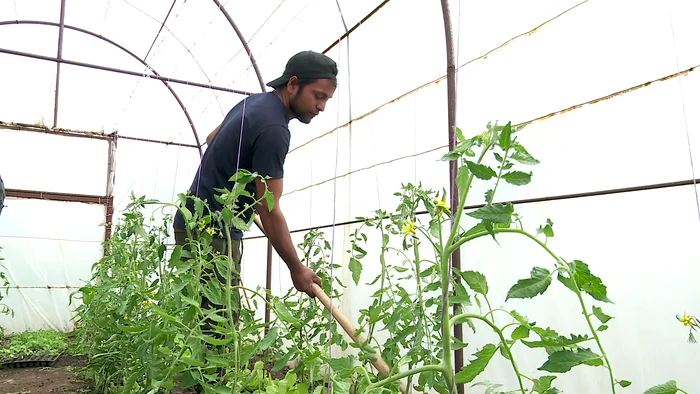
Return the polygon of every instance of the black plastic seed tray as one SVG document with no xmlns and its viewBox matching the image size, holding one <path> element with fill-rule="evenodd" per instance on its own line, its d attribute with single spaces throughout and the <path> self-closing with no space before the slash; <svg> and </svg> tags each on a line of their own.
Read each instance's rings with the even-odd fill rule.
<svg viewBox="0 0 700 394">
<path fill-rule="evenodd" d="M 1 368 L 17 368 L 40 367 L 49 367 L 53 365 L 60 355 L 34 355 L 20 358 L 0 363 Z"/>
</svg>

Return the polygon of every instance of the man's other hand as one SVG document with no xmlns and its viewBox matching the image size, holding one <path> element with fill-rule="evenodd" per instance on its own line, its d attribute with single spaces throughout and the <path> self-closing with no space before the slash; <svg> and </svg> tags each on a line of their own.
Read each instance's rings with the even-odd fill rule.
<svg viewBox="0 0 700 394">
<path fill-rule="evenodd" d="M 298 267 L 290 272 L 293 283 L 295 288 L 300 291 L 307 293 L 310 297 L 314 298 L 315 297 L 312 286 L 314 282 L 315 283 L 320 286 L 322 283 L 320 278 L 314 271 L 307 267 L 303 265 L 299 265 Z"/>
</svg>

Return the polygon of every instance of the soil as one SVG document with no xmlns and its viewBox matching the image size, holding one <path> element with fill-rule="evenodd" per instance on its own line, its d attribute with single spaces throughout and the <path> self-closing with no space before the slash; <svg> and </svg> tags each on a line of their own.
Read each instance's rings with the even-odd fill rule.
<svg viewBox="0 0 700 394">
<path fill-rule="evenodd" d="M 92 392 L 93 386 L 90 382 L 82 379 L 73 369 L 86 366 L 86 360 L 85 356 L 73 356 L 62 354 L 51 367 L 37 367 L 0 369 L 0 394 L 88 394 Z M 283 379 L 289 368 L 284 368 L 280 371 L 271 373 L 272 377 L 278 379 Z M 176 388 L 170 394 L 192 394 L 196 391 Z M 251 362 L 253 363 L 261 358 L 256 358 Z M 266 365 L 268 370 L 272 365 Z"/>
<path fill-rule="evenodd" d="M 71 370 L 75 367 L 81 367 L 85 365 L 85 358 L 62 355 L 56 361 L 52 367 L 10 368 L 0 370 L 0 394 L 78 394 L 89 393 L 91 389 L 91 384 L 82 380 Z"/>
</svg>

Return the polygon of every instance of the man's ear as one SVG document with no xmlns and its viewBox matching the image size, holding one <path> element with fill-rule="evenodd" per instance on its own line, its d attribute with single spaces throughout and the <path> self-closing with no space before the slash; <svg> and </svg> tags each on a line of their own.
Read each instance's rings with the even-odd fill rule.
<svg viewBox="0 0 700 394">
<path fill-rule="evenodd" d="M 299 86 L 299 82 L 297 77 L 296 76 L 292 76 L 287 83 L 287 90 L 292 96 L 296 94 Z"/>
</svg>

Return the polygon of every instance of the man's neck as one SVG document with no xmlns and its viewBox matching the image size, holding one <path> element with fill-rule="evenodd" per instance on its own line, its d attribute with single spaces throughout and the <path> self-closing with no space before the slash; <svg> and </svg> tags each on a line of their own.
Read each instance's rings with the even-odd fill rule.
<svg viewBox="0 0 700 394">
<path fill-rule="evenodd" d="M 284 90 L 277 90 L 273 92 L 282 102 L 284 106 L 288 116 L 288 118 L 290 121 L 295 118 L 295 114 L 291 111 L 289 103 L 289 98 L 287 92 Z"/>
</svg>

